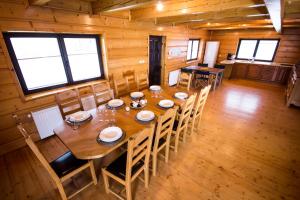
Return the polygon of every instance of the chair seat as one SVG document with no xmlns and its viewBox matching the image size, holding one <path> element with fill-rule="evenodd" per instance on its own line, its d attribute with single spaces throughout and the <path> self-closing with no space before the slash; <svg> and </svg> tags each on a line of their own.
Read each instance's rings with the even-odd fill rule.
<svg viewBox="0 0 300 200">
<path fill-rule="evenodd" d="M 50 163 L 50 165 L 59 177 L 62 177 L 76 169 L 87 163 L 89 161 L 77 159 L 73 154 L 69 151 Z"/>
<path fill-rule="evenodd" d="M 110 164 L 106 169 L 106 170 L 120 178 L 124 180 L 125 180 L 126 171 L 127 157 L 127 152 L 125 152 Z M 141 160 L 140 159 L 132 168 L 132 176 L 134 176 L 137 171 L 144 165 L 144 162 Z"/>
</svg>

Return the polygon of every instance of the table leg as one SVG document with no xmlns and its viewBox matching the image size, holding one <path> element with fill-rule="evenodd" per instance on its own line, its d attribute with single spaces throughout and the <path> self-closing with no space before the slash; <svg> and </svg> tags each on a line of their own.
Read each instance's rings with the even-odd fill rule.
<svg viewBox="0 0 300 200">
<path fill-rule="evenodd" d="M 214 86 L 213 90 L 215 91 L 217 83 L 218 77 L 219 74 L 217 72 L 215 75 L 216 77 L 214 82 Z"/>
<path fill-rule="evenodd" d="M 224 72 L 221 72 L 220 82 L 219 85 L 222 83 L 222 79 L 223 79 Z"/>
</svg>

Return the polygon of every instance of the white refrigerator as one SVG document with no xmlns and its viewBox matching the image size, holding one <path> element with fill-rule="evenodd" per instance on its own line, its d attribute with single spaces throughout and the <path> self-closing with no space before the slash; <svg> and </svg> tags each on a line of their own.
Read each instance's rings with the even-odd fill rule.
<svg viewBox="0 0 300 200">
<path fill-rule="evenodd" d="M 204 59 L 203 63 L 205 63 L 209 65 L 207 66 L 213 68 L 215 64 L 217 59 L 218 53 L 220 42 L 218 41 L 207 41 L 206 44 Z"/>
</svg>

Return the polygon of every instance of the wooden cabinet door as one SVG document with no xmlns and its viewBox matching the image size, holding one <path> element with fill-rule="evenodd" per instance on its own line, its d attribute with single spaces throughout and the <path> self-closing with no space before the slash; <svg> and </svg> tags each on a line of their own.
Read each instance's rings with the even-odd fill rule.
<svg viewBox="0 0 300 200">
<path fill-rule="evenodd" d="M 291 71 L 291 68 L 285 67 L 278 67 L 276 73 L 275 80 L 273 81 L 277 81 L 276 82 L 284 84 L 288 82 L 287 81 Z"/>
<path fill-rule="evenodd" d="M 258 65 L 251 64 L 248 66 L 247 77 L 249 79 L 260 79 L 261 77 L 261 72 L 262 66 Z"/>
<path fill-rule="evenodd" d="M 262 66 L 261 75 L 261 80 L 266 81 L 274 81 L 275 77 L 276 68 L 273 66 Z"/>
<path fill-rule="evenodd" d="M 246 64 L 234 64 L 232 71 L 231 79 L 232 78 L 246 78 L 246 76 L 248 65 Z"/>
</svg>

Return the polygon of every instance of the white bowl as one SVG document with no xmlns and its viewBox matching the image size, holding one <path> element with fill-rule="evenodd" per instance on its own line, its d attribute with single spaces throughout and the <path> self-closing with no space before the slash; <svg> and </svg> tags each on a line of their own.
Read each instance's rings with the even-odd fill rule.
<svg viewBox="0 0 300 200">
<path fill-rule="evenodd" d="M 184 92 L 177 92 L 177 94 L 176 92 L 174 96 L 179 99 L 184 99 L 188 98 L 188 94 Z"/>
<path fill-rule="evenodd" d="M 144 93 L 142 92 L 132 92 L 131 94 L 130 92 L 130 97 L 134 98 L 137 99 L 135 98 L 140 98 L 144 96 Z"/>
<path fill-rule="evenodd" d="M 147 110 L 143 110 L 143 111 L 138 112 L 136 116 L 138 120 L 143 121 L 150 121 L 154 119 L 155 118 L 155 114 L 151 111 Z"/>
<path fill-rule="evenodd" d="M 150 85 L 150 90 L 155 91 L 160 91 L 161 90 L 161 86 L 157 85 L 152 85 L 151 87 Z"/>
<path fill-rule="evenodd" d="M 86 120 L 92 115 L 89 112 L 85 111 L 78 111 L 78 112 L 71 114 L 68 116 L 68 120 L 71 122 L 81 122 Z"/>
<path fill-rule="evenodd" d="M 108 106 L 114 108 L 122 106 L 124 103 L 124 101 L 120 99 L 113 99 L 108 102 Z"/>
<path fill-rule="evenodd" d="M 159 103 L 159 107 L 160 106 L 164 108 L 170 108 L 174 106 L 174 102 L 171 100 L 166 99 L 164 100 L 159 101 L 158 105 Z"/>
<path fill-rule="evenodd" d="M 121 129 L 121 128 L 114 126 L 110 127 L 108 127 L 104 129 L 100 132 L 99 136 L 98 136 L 101 141 L 106 142 L 113 142 L 121 138 L 123 133 Z"/>
</svg>

